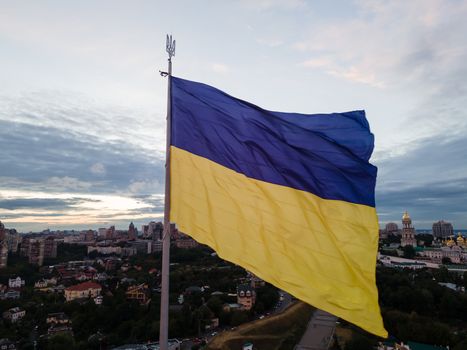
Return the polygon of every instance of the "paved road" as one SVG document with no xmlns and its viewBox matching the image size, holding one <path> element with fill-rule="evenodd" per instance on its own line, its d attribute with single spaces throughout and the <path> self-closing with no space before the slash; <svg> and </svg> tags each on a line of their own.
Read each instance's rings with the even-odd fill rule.
<svg viewBox="0 0 467 350">
<path fill-rule="evenodd" d="M 295 348 L 295 350 L 327 350 L 331 342 L 335 329 L 337 319 L 338 318 L 330 314 L 321 310 L 316 310 L 313 314 L 309 322 L 306 330 L 300 342 Z"/>
</svg>

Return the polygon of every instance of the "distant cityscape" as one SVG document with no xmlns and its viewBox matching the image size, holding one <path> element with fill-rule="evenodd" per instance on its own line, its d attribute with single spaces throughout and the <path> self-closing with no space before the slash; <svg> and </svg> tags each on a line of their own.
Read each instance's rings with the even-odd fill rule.
<svg viewBox="0 0 467 350">
<path fill-rule="evenodd" d="M 50 348 L 85 349 L 157 349 L 163 223 L 152 221 L 139 229 L 131 222 L 126 230 L 118 230 L 114 226 L 83 230 L 46 230 L 34 233 L 20 233 L 0 222 L 0 303 L 2 315 L 0 322 L 0 349 L 45 349 Z M 171 279 L 170 308 L 171 312 L 170 349 L 198 349 L 214 341 L 218 333 L 235 332 L 236 327 L 244 323 L 273 320 L 278 313 L 294 315 L 296 302 L 293 297 L 269 284 L 242 268 L 220 259 L 215 252 L 181 232 L 173 225 L 171 229 Z M 389 222 L 379 232 L 378 273 L 381 301 L 385 307 L 384 319 L 391 316 L 386 310 L 400 310 L 397 303 L 391 306 L 393 293 L 403 293 L 397 288 L 388 289 L 384 281 L 395 273 L 400 279 L 408 272 L 435 282 L 432 293 L 440 286 L 449 290 L 449 298 L 465 298 L 467 267 L 467 241 L 464 230 L 455 230 L 452 224 L 443 220 L 434 222 L 431 230 L 415 230 L 410 213 L 404 212 L 399 223 Z M 333 349 L 351 348 L 342 333 L 348 326 L 333 322 L 328 323 L 328 336 L 334 345 Z M 374 348 L 387 350 L 394 349 L 417 350 L 417 343 L 404 344 L 400 340 L 382 343 L 373 339 Z M 447 349 L 443 347 L 431 347 L 429 326 L 426 331 L 410 337 L 416 340 L 426 342 L 420 349 Z M 444 345 L 462 342 L 450 337 L 447 330 L 443 336 Z M 298 345 L 303 328 L 296 335 L 290 342 Z M 387 329 L 402 337 L 396 327 Z M 52 347 L 63 343 L 70 347 Z M 121 331 L 127 326 L 132 332 Z"/>
</svg>

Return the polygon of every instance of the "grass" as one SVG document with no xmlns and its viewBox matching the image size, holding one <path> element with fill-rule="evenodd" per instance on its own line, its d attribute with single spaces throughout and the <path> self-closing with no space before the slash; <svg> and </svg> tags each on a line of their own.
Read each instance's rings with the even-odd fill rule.
<svg viewBox="0 0 467 350">
<path fill-rule="evenodd" d="M 241 349 L 243 344 L 247 342 L 253 343 L 255 349 L 262 350 L 281 350 L 292 349 L 298 343 L 306 328 L 308 322 L 314 309 L 310 306 L 302 302 L 296 302 L 280 314 L 275 315 L 239 326 L 236 330 L 224 332 L 213 338 L 206 348 L 206 350 L 233 350 Z"/>
</svg>

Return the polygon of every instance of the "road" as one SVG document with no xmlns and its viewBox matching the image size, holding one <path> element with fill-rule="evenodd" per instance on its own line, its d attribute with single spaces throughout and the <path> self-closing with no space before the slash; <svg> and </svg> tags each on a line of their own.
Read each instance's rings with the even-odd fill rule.
<svg viewBox="0 0 467 350">
<path fill-rule="evenodd" d="M 283 291 L 280 291 L 280 299 L 277 305 L 276 305 L 274 313 L 279 313 L 285 310 L 290 304 L 292 300 L 292 296 L 289 294 Z"/>
<path fill-rule="evenodd" d="M 313 314 L 309 322 L 306 330 L 299 343 L 295 348 L 295 350 L 327 350 L 331 342 L 335 329 L 336 325 L 337 317 L 318 309 Z"/>
</svg>

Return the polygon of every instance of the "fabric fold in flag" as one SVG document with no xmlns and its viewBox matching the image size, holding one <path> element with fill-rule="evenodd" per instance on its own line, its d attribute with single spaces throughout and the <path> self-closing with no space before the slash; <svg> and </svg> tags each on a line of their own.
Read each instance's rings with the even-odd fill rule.
<svg viewBox="0 0 467 350">
<path fill-rule="evenodd" d="M 222 258 L 239 265 L 281 289 L 314 306 L 334 314 L 376 335 L 386 337 L 378 303 L 378 293 L 375 280 L 375 269 L 379 230 L 374 197 L 377 170 L 369 161 L 375 143 L 363 111 L 311 115 L 268 111 L 207 85 L 171 76 L 172 116 L 170 156 L 171 190 L 171 204 L 170 221 L 176 223 L 180 231 L 213 248 Z"/>
</svg>

